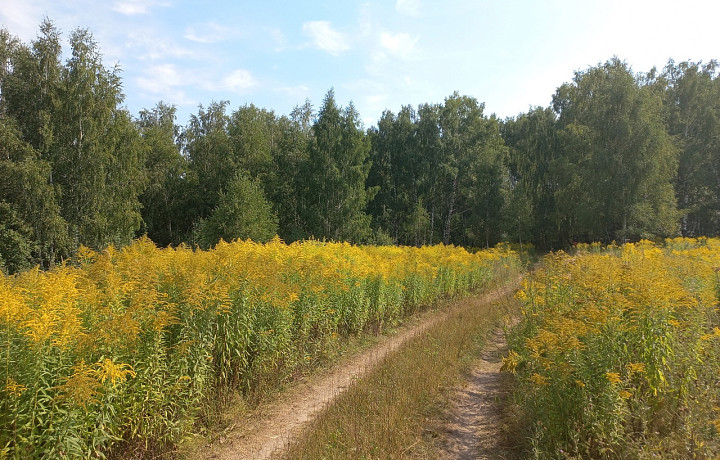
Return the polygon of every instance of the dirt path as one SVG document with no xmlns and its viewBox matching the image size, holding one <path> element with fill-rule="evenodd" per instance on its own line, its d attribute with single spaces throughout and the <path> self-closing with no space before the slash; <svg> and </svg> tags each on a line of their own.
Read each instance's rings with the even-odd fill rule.
<svg viewBox="0 0 720 460">
<path fill-rule="evenodd" d="M 439 312 L 428 312 L 419 321 L 402 328 L 394 335 L 382 338 L 378 344 L 360 354 L 344 360 L 338 365 L 325 373 L 299 383 L 278 397 L 276 401 L 259 408 L 244 421 L 241 421 L 242 427 L 229 432 L 226 437 L 199 453 L 202 458 L 227 460 L 232 459 L 268 459 L 275 455 L 280 455 L 291 439 L 301 433 L 304 427 L 329 403 L 352 384 L 354 380 L 364 375 L 387 355 L 397 349 L 410 338 L 422 333 L 429 327 L 447 317 L 452 308 Z M 514 286 L 509 286 L 500 290 L 494 290 L 480 297 L 483 302 L 494 302 L 512 292 Z"/>
<path fill-rule="evenodd" d="M 502 411 L 503 399 L 507 397 L 511 375 L 500 372 L 501 360 L 507 351 L 503 330 L 498 329 L 489 338 L 481 358 L 473 365 L 465 382 L 460 386 L 454 389 L 449 399 L 449 405 L 445 422 L 442 427 L 442 458 L 463 460 L 476 459 L 504 459 L 510 456 L 504 449 L 501 436 L 503 420 Z"/>
</svg>

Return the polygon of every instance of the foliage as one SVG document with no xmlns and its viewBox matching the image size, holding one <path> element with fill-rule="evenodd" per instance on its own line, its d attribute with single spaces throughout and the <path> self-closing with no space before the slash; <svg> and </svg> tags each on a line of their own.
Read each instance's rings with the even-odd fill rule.
<svg viewBox="0 0 720 460">
<path fill-rule="evenodd" d="M 367 161 L 370 145 L 362 130 L 359 115 L 352 104 L 344 109 L 337 106 L 332 89 L 326 95 L 316 121 L 312 127 L 312 137 L 308 146 L 308 156 L 302 172 L 303 176 L 306 207 L 306 213 L 304 217 L 309 235 L 316 238 L 337 241 L 364 241 L 370 238 L 370 217 L 364 211 L 368 202 L 377 190 L 364 188 L 370 165 Z"/>
<path fill-rule="evenodd" d="M 671 60 L 661 74 L 650 78 L 650 82 L 657 87 L 663 97 L 666 128 L 669 135 L 673 136 L 679 150 L 678 174 L 675 183 L 675 190 L 679 206 L 685 214 L 681 222 L 683 234 L 687 236 L 716 235 L 720 230 L 720 224 L 717 211 L 720 207 L 719 182 L 720 166 L 717 154 L 720 135 L 720 81 L 718 77 L 718 63 L 712 60 L 706 64 L 691 62 L 675 63 Z"/>
<path fill-rule="evenodd" d="M 33 246 L 31 235 L 32 230 L 28 225 L 18 218 L 13 209 L 6 202 L 0 202 L 0 272 L 5 271 L 13 273 L 29 268 Z"/>
<path fill-rule="evenodd" d="M 388 111 L 384 112 L 377 129 L 370 131 L 372 168 L 367 183 L 380 189 L 368 208 L 376 219 L 375 225 L 388 233 L 400 244 L 423 244 L 435 241 L 485 247 L 500 241 L 500 228 L 496 223 L 504 203 L 503 185 L 506 172 L 505 158 L 506 151 L 497 120 L 483 115 L 484 105 L 472 97 L 460 95 L 456 92 L 445 100 L 444 105 L 423 105 L 416 111 L 406 106 L 396 115 Z"/>
<path fill-rule="evenodd" d="M 662 115 L 662 100 L 651 86 L 643 85 L 626 64 L 615 58 L 600 66 L 576 73 L 573 83 L 562 85 L 557 91 L 552 105 L 558 114 L 558 125 L 566 157 L 580 183 L 575 198 L 575 233 L 587 241 L 601 240 L 605 241 L 675 236 L 677 232 L 678 217 L 672 183 L 677 169 L 677 152 L 665 130 Z"/>
<path fill-rule="evenodd" d="M 4 181 L 12 181 L 15 195 L 8 201 L 17 205 L 17 211 L 33 229 L 38 261 L 50 266 L 81 244 L 99 247 L 112 243 L 121 245 L 130 242 L 140 225 L 140 204 L 137 197 L 146 183 L 138 135 L 128 113 L 119 107 L 123 100 L 119 69 L 105 69 L 96 42 L 87 30 L 79 29 L 72 31 L 69 37 L 70 55 L 65 64 L 61 64 L 61 35 L 52 23 L 47 20 L 41 24 L 39 37 L 29 46 L 20 43 L 4 31 L 0 36 L 3 46 L 3 72 L 0 78 L 2 101 L 0 116 L 1 134 L 10 151 L 2 172 Z M 20 190 L 28 195 L 24 197 L 18 194 Z"/>
<path fill-rule="evenodd" d="M 493 279 L 496 264 L 513 264 L 516 256 L 505 249 L 469 253 L 460 248 L 440 246 L 417 248 L 389 247 L 360 247 L 337 243 L 304 242 L 287 245 L 276 239 L 264 244 L 249 242 L 220 243 L 211 251 L 194 251 L 185 247 L 158 249 L 147 239 L 140 239 L 118 251 L 111 246 L 99 253 L 82 247 L 74 263 L 46 271 L 34 269 L 12 276 L 0 276 L 0 409 L 0 446 L 9 458 L 93 458 L 137 447 L 145 451 L 165 451 L 197 428 L 203 416 L 228 393 L 238 391 L 250 395 L 286 381 L 306 362 L 332 354 L 339 340 L 348 335 L 379 330 L 443 296 L 463 294 Z"/>
<path fill-rule="evenodd" d="M 573 81 L 560 86 L 554 95 L 552 109 L 537 108 L 504 123 L 503 133 L 511 151 L 511 186 L 519 196 L 525 195 L 531 216 L 530 223 L 535 243 L 544 248 L 564 248 L 574 241 L 637 241 L 642 238 L 660 238 L 677 235 L 680 215 L 677 209 L 674 186 L 678 165 L 678 149 L 666 129 L 666 120 L 663 116 L 663 92 L 644 75 L 634 74 L 627 64 L 616 58 L 576 74 Z M 523 234 L 521 225 L 516 232 L 508 228 L 513 233 Z M 514 211 L 518 212 L 523 208 L 515 204 Z"/>
<path fill-rule="evenodd" d="M 266 200 L 262 190 L 257 182 L 252 181 L 242 174 L 240 174 L 228 184 L 227 193 L 222 193 L 218 205 L 209 218 L 201 220 L 196 231 L 196 241 L 201 247 L 206 248 L 212 247 L 221 240 L 230 241 L 237 239 L 248 239 L 258 242 L 266 242 L 272 239 L 277 233 L 277 217 L 273 214 L 270 203 Z"/>
<path fill-rule="evenodd" d="M 438 242 L 488 248 L 500 241 L 532 242 L 542 249 L 565 248 L 576 242 L 654 239 L 677 235 L 714 235 L 720 233 L 720 168 L 716 156 L 720 114 L 717 62 L 670 62 L 662 72 L 636 73 L 618 57 L 576 73 L 573 80 L 558 87 L 551 107 L 538 107 L 501 122 L 485 113 L 484 103 L 455 91 L 442 102 L 402 107 L 397 114 L 386 110 L 376 126 L 366 131 L 352 102 L 342 108 L 330 90 L 316 113 L 308 100 L 285 117 L 249 103 L 231 111 L 229 101 L 215 101 L 200 107 L 184 127 L 177 124 L 174 105 L 161 102 L 134 118 L 124 109 L 120 68 L 105 68 L 98 46 L 89 32 L 80 28 L 68 34 L 70 55 L 63 60 L 63 39 L 56 27 L 48 19 L 40 25 L 38 37 L 28 45 L 0 29 L 0 154 L 0 197 L 30 229 L 31 251 L 24 253 L 25 263 L 48 267 L 72 255 L 81 244 L 98 250 L 110 244 L 122 246 L 143 233 L 162 246 L 192 242 L 198 228 L 221 217 L 216 211 L 238 176 L 248 177 L 259 186 L 277 219 L 277 235 L 290 242 L 312 237 L 357 243 L 384 241 L 421 246 Z M 221 227 L 252 225 L 232 221 L 236 213 L 225 213 Z"/>
<path fill-rule="evenodd" d="M 194 216 L 187 209 L 189 189 L 186 178 L 188 167 L 186 158 L 182 156 L 178 143 L 180 135 L 179 128 L 176 124 L 176 108 L 160 102 L 152 110 L 142 110 L 136 124 L 141 137 L 141 142 L 145 160 L 144 168 L 148 181 L 145 188 L 139 197 L 142 207 L 142 226 L 140 231 L 160 246 L 177 245 L 187 240 Z"/>
<path fill-rule="evenodd" d="M 719 289 L 717 268 L 720 264 L 720 241 L 715 239 L 679 239 L 667 241 L 664 248 L 646 241 L 622 246 L 579 245 L 576 254 L 556 253 L 546 256 L 543 268 L 526 279 L 517 297 L 523 302 L 522 318 L 510 336 L 511 349 L 504 362 L 504 368 L 516 374 L 518 384 L 515 394 L 521 423 L 528 431 L 534 453 L 539 458 L 713 458 L 720 454 L 720 435 L 717 408 L 720 401 L 720 325 L 717 306 Z"/>
</svg>

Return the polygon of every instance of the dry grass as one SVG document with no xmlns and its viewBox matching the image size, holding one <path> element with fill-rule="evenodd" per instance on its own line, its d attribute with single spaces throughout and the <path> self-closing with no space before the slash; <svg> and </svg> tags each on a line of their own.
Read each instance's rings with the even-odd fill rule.
<svg viewBox="0 0 720 460">
<path fill-rule="evenodd" d="M 287 450 L 286 459 L 364 459 L 437 458 L 436 434 L 426 428 L 440 415 L 442 397 L 452 385 L 458 381 L 463 371 L 480 354 L 486 338 L 500 323 L 509 306 L 507 299 L 512 287 L 494 287 L 498 294 L 495 302 L 474 298 L 459 300 L 445 319 L 410 341 L 399 351 L 388 357 L 374 370 L 342 395 L 313 422 L 309 430 Z"/>
</svg>

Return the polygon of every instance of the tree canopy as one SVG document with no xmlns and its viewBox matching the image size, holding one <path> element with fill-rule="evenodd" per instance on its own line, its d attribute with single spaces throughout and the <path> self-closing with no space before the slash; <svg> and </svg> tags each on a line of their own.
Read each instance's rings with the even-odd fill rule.
<svg viewBox="0 0 720 460">
<path fill-rule="evenodd" d="M 99 249 L 109 245 L 123 245 L 143 233 L 160 245 L 196 244 L 207 248 L 222 239 L 249 238 L 264 242 L 276 235 L 288 242 L 310 238 L 366 243 L 421 245 L 441 243 L 480 247 L 503 241 L 531 242 L 543 248 L 562 248 L 576 241 L 621 241 L 684 235 L 717 235 L 720 231 L 720 87 L 717 62 L 669 62 L 665 69 L 638 73 L 618 57 L 577 72 L 572 80 L 557 87 L 550 107 L 536 107 L 504 121 L 486 113 L 483 102 L 455 91 L 442 102 L 401 107 L 397 114 L 387 109 L 375 126 L 364 127 L 352 101 L 341 107 L 331 88 L 316 111 L 308 100 L 286 116 L 249 104 L 233 109 L 227 100 L 199 106 L 186 125 L 179 125 L 172 102 L 162 102 L 133 116 L 123 106 L 124 96 L 119 68 L 105 68 L 98 45 L 86 29 L 73 30 L 67 37 L 69 56 L 62 57 L 63 37 L 50 20 L 41 23 L 37 38 L 27 45 L 0 29 L 0 223 L 0 269 L 13 272 L 38 264 L 46 268 L 71 256 L 80 244 Z"/>
</svg>

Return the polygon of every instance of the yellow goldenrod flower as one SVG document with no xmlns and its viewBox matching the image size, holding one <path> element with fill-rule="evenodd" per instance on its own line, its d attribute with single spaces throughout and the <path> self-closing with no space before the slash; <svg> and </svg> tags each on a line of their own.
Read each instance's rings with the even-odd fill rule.
<svg viewBox="0 0 720 460">
<path fill-rule="evenodd" d="M 520 362 L 520 355 L 515 352 L 516 351 L 510 350 L 508 355 L 502 358 L 502 362 L 501 371 L 506 372 L 515 373 L 517 367 Z"/>
<path fill-rule="evenodd" d="M 9 377 L 6 379 L 5 392 L 11 396 L 16 397 L 22 396 L 20 395 L 27 390 L 27 386 L 17 383 L 13 378 Z"/>
<path fill-rule="evenodd" d="M 543 386 L 548 385 L 549 381 L 548 378 L 537 373 L 533 373 L 530 377 L 530 379 L 535 385 L 539 386 Z"/>
<path fill-rule="evenodd" d="M 136 373 L 129 364 L 116 364 L 110 359 L 106 358 L 95 365 L 98 367 L 97 372 L 100 382 L 103 383 L 109 379 L 111 384 L 115 385 L 116 381 L 123 380 L 128 376 L 135 377 Z"/>
<path fill-rule="evenodd" d="M 626 368 L 631 374 L 634 373 L 645 373 L 645 364 L 643 363 L 627 363 Z"/>
<path fill-rule="evenodd" d="M 617 384 L 621 382 L 620 374 L 615 372 L 606 372 L 606 377 L 608 381 L 612 384 Z"/>
</svg>

